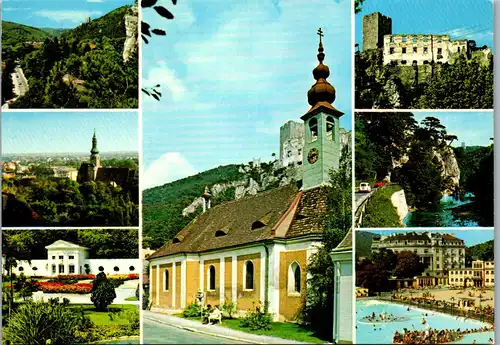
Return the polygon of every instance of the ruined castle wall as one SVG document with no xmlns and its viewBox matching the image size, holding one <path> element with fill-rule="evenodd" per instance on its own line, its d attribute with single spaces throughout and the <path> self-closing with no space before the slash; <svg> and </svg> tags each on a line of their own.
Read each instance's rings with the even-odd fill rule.
<svg viewBox="0 0 500 345">
<path fill-rule="evenodd" d="M 429 64 L 433 60 L 438 64 L 443 63 L 447 63 L 454 54 L 462 54 L 467 55 L 469 50 L 468 40 L 461 40 L 451 41 L 449 35 L 413 34 L 410 35 L 385 35 L 383 39 L 383 61 L 384 65 L 390 64 L 391 62 L 403 65 L 411 65 L 415 64 L 420 65 Z"/>
</svg>

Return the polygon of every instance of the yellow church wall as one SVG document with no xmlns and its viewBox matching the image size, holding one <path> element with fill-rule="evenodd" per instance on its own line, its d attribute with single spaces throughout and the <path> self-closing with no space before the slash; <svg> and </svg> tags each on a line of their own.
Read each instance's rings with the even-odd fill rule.
<svg viewBox="0 0 500 345">
<path fill-rule="evenodd" d="M 175 308 L 180 308 L 181 306 L 181 284 L 182 286 L 181 278 L 181 262 L 176 262 L 175 265 L 175 272 L 176 278 L 175 276 L 176 281 L 175 288 L 175 295 L 176 293 L 175 300 Z"/>
<path fill-rule="evenodd" d="M 251 310 L 255 307 L 253 303 L 257 304 L 260 300 L 260 283 L 261 265 L 260 252 L 255 254 L 243 255 L 237 257 L 237 306 L 238 310 Z M 252 290 L 244 290 L 243 280 L 244 264 L 249 260 L 253 262 L 254 268 L 254 285 Z"/>
<path fill-rule="evenodd" d="M 232 257 L 226 257 L 224 260 L 224 271 L 225 275 L 224 280 L 224 294 L 225 302 L 230 303 L 232 302 Z"/>
<path fill-rule="evenodd" d="M 193 303 L 196 303 L 196 297 L 199 287 L 199 273 L 200 265 L 199 261 L 187 261 L 186 264 L 186 307 Z"/>
<path fill-rule="evenodd" d="M 169 308 L 172 307 L 172 287 L 173 285 L 172 264 L 164 264 L 160 266 L 160 282 L 159 286 L 160 296 L 160 306 Z M 166 269 L 169 273 L 169 283 L 168 290 L 165 290 L 165 273 Z M 156 279 L 156 274 L 155 277 Z"/>
<path fill-rule="evenodd" d="M 280 277 L 279 279 L 280 283 L 279 287 L 280 301 L 279 309 L 280 315 L 286 320 L 294 320 L 298 318 L 300 310 L 304 303 L 306 287 L 306 265 L 307 261 L 306 250 L 298 250 L 296 251 L 286 251 L 280 253 Z M 288 276 L 289 266 L 295 261 L 299 264 L 301 271 L 301 290 L 300 294 L 288 293 Z"/>
<path fill-rule="evenodd" d="M 215 259 L 213 260 L 208 260 L 204 261 L 204 286 L 203 288 L 206 293 L 206 305 L 210 304 L 211 306 L 220 305 L 220 259 Z M 209 265 L 213 265 L 215 269 L 215 290 L 208 290 L 208 280 L 209 278 L 208 273 Z"/>
</svg>

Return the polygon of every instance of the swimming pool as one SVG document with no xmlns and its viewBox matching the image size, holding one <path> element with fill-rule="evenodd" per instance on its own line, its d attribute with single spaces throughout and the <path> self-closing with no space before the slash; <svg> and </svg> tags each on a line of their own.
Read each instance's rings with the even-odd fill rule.
<svg viewBox="0 0 500 345">
<path fill-rule="evenodd" d="M 356 301 L 356 343 L 361 344 L 391 344 L 395 330 L 403 332 L 403 328 L 421 330 L 425 330 L 428 324 L 431 328 L 438 329 L 466 329 L 482 327 L 488 324 L 475 320 L 461 318 L 426 310 L 413 307 L 408 312 L 406 306 L 375 300 Z M 377 315 L 385 312 L 396 317 L 405 317 L 404 321 L 380 323 L 376 323 L 374 328 L 371 322 L 360 321 L 362 318 L 373 313 Z M 488 344 L 488 339 L 493 337 L 494 331 L 490 332 L 478 333 L 465 336 L 457 343 L 464 344 L 472 344 L 474 338 L 478 344 Z M 424 326 L 421 322 L 422 318 L 422 314 L 427 314 L 425 318 L 427 322 Z"/>
</svg>

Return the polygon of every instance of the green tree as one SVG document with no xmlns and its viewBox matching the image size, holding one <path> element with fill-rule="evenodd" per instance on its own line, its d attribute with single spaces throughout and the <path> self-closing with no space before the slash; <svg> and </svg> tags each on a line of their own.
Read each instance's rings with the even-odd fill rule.
<svg viewBox="0 0 500 345">
<path fill-rule="evenodd" d="M 324 225 L 323 246 L 319 247 L 317 252 L 311 256 L 310 263 L 306 270 L 309 275 L 306 302 L 303 311 L 305 323 L 317 334 L 325 339 L 331 339 L 333 320 L 333 298 L 334 292 L 333 275 L 333 264 L 330 253 L 345 237 L 352 225 L 352 172 L 350 151 L 345 147 L 342 152 L 339 170 L 330 172 L 330 184 L 327 188 L 328 198 L 328 212 L 325 218 Z"/>
<path fill-rule="evenodd" d="M 94 278 L 94 283 L 96 287 L 93 287 L 91 294 L 91 300 L 94 305 L 98 311 L 106 311 L 108 306 L 111 304 L 116 297 L 115 288 L 114 284 L 109 280 L 107 278 L 104 273 L 101 272 L 98 276 L 102 274 L 105 277 Z"/>
<path fill-rule="evenodd" d="M 394 270 L 394 274 L 399 278 L 412 278 L 421 274 L 425 269 L 424 264 L 420 262 L 420 257 L 416 253 L 409 251 L 402 251 L 397 254 L 397 264 Z"/>
</svg>

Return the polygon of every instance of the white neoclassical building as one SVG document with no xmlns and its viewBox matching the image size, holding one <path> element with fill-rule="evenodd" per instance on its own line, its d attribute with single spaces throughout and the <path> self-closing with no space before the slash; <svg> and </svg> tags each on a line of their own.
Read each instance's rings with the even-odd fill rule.
<svg viewBox="0 0 500 345">
<path fill-rule="evenodd" d="M 47 250 L 47 259 L 36 259 L 29 262 L 25 260 L 17 260 L 17 266 L 13 271 L 17 274 L 22 273 L 27 276 L 50 276 L 78 274 L 96 274 L 102 271 L 107 274 L 126 274 L 135 273 L 139 274 L 141 270 L 141 262 L 139 258 L 135 259 L 93 259 L 89 258 L 88 248 L 63 240 L 59 240 L 45 247 Z M 4 258 L 2 258 L 2 264 L 4 264 Z"/>
</svg>

